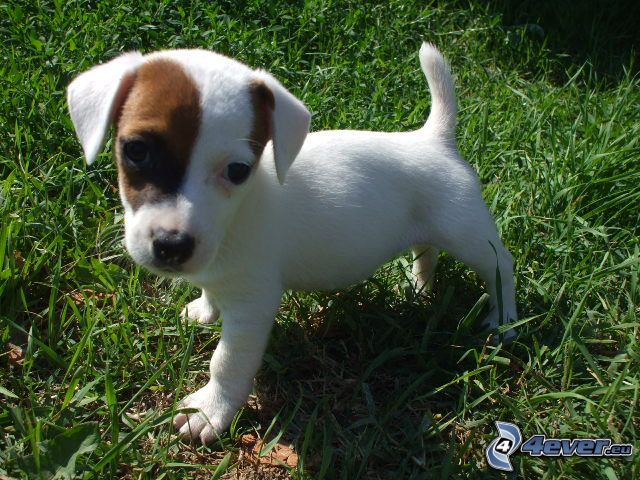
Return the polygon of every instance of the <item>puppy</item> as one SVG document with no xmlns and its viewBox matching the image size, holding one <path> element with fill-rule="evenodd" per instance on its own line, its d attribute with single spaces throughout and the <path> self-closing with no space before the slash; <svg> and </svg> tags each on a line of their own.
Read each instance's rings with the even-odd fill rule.
<svg viewBox="0 0 640 480">
<path fill-rule="evenodd" d="M 78 76 L 68 87 L 68 108 L 89 165 L 97 158 L 111 124 L 117 129 L 114 147 L 119 175 L 119 190 L 125 213 L 125 246 L 135 261 L 160 275 L 185 278 L 203 290 L 201 297 L 187 305 L 182 315 L 204 324 L 223 316 L 222 336 L 210 362 L 210 379 L 207 385 L 183 399 L 181 406 L 198 409 L 197 413 L 177 415 L 173 423 L 184 438 L 209 442 L 226 429 L 251 390 L 284 289 L 327 290 L 342 288 L 371 276 L 379 265 L 408 248 L 415 256 L 412 273 L 419 291 L 432 281 L 439 251 L 444 249 L 477 272 L 489 288 L 491 312 L 485 322 L 491 328 L 516 319 L 512 257 L 503 245 L 482 195 L 477 175 L 459 154 L 455 143 L 456 109 L 453 80 L 448 65 L 436 48 L 425 42 L 418 55 L 432 95 L 431 112 L 425 126 L 413 132 L 326 131 L 309 134 L 310 115 L 306 107 L 267 72 L 252 69 L 223 55 L 201 50 L 162 51 L 144 56 L 137 52 L 127 53 Z"/>
</svg>

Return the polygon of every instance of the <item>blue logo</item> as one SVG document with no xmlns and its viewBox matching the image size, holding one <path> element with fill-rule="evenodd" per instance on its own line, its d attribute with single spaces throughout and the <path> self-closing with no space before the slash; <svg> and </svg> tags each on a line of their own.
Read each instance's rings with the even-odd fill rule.
<svg viewBox="0 0 640 480">
<path fill-rule="evenodd" d="M 512 423 L 496 421 L 495 423 L 498 431 L 498 437 L 494 439 L 486 449 L 486 456 L 488 464 L 492 467 L 496 469 L 509 472 L 513 471 L 513 467 L 508 458 L 517 451 L 522 441 L 521 433 L 518 427 Z"/>
<path fill-rule="evenodd" d="M 485 452 L 488 464 L 495 469 L 510 472 L 514 470 L 510 462 L 509 457 L 516 452 L 525 453 L 535 457 L 567 457 L 572 455 L 587 457 L 624 457 L 633 455 L 633 444 L 614 444 L 611 439 L 591 438 L 563 439 L 548 438 L 544 435 L 534 435 L 521 445 L 522 441 L 521 433 L 518 427 L 512 423 L 495 421 L 499 436 L 490 443 Z"/>
</svg>

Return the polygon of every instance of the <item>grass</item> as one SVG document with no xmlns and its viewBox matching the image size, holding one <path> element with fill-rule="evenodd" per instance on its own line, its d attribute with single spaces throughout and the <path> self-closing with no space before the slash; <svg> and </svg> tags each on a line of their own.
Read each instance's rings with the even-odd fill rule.
<svg viewBox="0 0 640 480">
<path fill-rule="evenodd" d="M 586 2 L 576 11 L 560 2 L 525 2 L 520 10 L 511 2 L 359 2 L 333 0 L 301 2 L 137 2 L 135 7 L 118 0 L 101 2 L 11 1 L 0 4 L 0 213 L 0 476 L 14 478 L 61 478 L 286 478 L 301 479 L 412 478 L 493 478 L 498 475 L 485 464 L 483 449 L 495 437 L 494 420 L 515 421 L 526 437 L 539 433 L 558 438 L 608 438 L 640 448 L 640 322 L 639 315 L 640 93 L 634 47 L 638 49 L 634 2 Z M 447 256 L 442 256 L 433 293 L 421 300 L 410 289 L 408 256 L 390 261 L 369 281 L 337 293 L 286 293 L 253 397 L 221 440 L 208 448 L 184 445 L 171 433 L 171 411 L 180 397 L 204 384 L 209 359 L 221 328 L 184 325 L 178 311 L 197 294 L 188 284 L 161 280 L 135 266 L 122 248 L 122 220 L 110 147 L 91 169 L 84 166 L 65 105 L 65 87 L 77 73 L 129 49 L 209 47 L 273 72 L 314 112 L 313 129 L 340 128 L 403 130 L 419 127 L 428 114 L 429 98 L 416 56 L 421 37 L 436 42 L 450 59 L 456 77 L 460 108 L 458 136 L 461 151 L 477 169 L 504 240 L 516 259 L 518 303 L 522 322 L 516 342 L 492 348 L 474 326 L 484 289 L 474 274 Z M 640 456 L 625 459 L 512 457 L 517 472 L 509 478 L 639 478 Z M 249 435 L 292 446 L 299 456 L 295 469 L 252 464 L 242 439 Z"/>
</svg>

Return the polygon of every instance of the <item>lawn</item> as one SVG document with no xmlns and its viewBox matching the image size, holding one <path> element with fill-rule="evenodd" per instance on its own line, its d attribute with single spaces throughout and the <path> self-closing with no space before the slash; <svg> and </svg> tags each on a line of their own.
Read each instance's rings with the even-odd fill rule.
<svg viewBox="0 0 640 480">
<path fill-rule="evenodd" d="M 640 237 L 640 94 L 637 59 L 639 8 L 637 2 L 385 1 L 212 2 L 30 1 L 0 3 L 0 478 L 123 478 L 406 479 L 439 478 L 640 478 L 640 455 L 623 458 L 535 458 L 521 453 L 512 457 L 515 473 L 505 476 L 487 466 L 483 449 L 496 437 L 495 420 L 517 423 L 526 438 L 538 433 L 555 438 L 608 438 L 640 448 Z M 391 260 L 366 282 L 340 292 L 286 293 L 252 397 L 219 441 L 207 447 L 180 443 L 171 429 L 172 412 L 182 395 L 203 386 L 221 326 L 189 326 L 178 316 L 182 307 L 199 293 L 185 282 L 162 280 L 134 265 L 122 246 L 123 222 L 110 143 L 91 169 L 85 166 L 66 108 L 65 87 L 75 75 L 124 51 L 193 47 L 211 48 L 273 73 L 313 111 L 312 130 L 347 128 L 396 131 L 420 127 L 428 115 L 430 100 L 416 55 L 422 38 L 436 43 L 453 65 L 460 108 L 458 139 L 461 152 L 480 174 L 486 200 L 515 262 L 520 331 L 513 344 L 493 346 L 474 321 L 485 301 L 481 281 L 463 265 L 442 253 L 433 290 L 424 299 L 411 290 L 409 255 Z M 285 450 L 292 467 L 275 466 Z"/>
</svg>

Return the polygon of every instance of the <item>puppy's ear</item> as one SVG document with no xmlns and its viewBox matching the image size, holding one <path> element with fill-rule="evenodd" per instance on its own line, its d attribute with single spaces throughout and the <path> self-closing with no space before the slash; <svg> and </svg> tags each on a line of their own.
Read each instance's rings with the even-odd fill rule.
<svg viewBox="0 0 640 480">
<path fill-rule="evenodd" d="M 134 80 L 136 71 L 142 61 L 143 55 L 138 52 L 130 52 L 119 56 L 107 63 L 93 68 L 81 74 L 69 85 L 67 93 L 67 100 L 71 118 L 83 149 L 87 163 L 92 164 L 103 146 L 108 129 L 115 120 L 115 116 L 124 102 Z"/>
<path fill-rule="evenodd" d="M 263 71 L 257 71 L 258 76 L 267 86 L 273 94 L 274 106 L 272 115 L 271 132 L 276 170 L 279 182 L 283 184 L 288 170 L 302 147 L 310 126 L 311 116 L 305 105 L 280 84 L 273 76 Z"/>
</svg>

